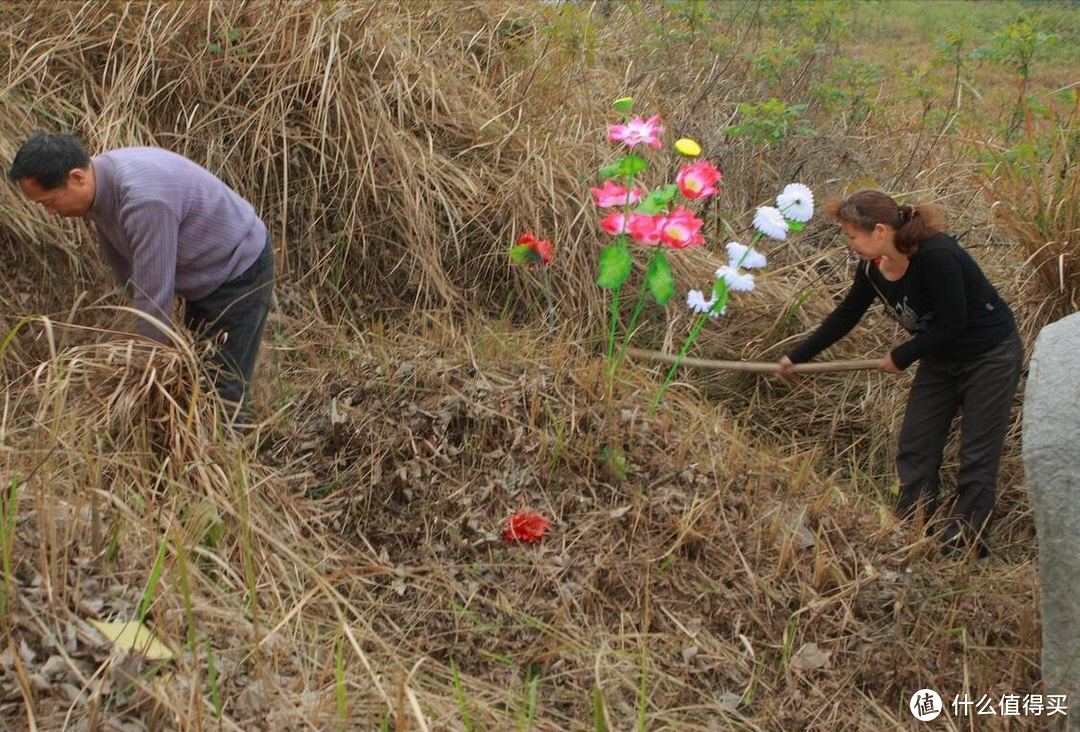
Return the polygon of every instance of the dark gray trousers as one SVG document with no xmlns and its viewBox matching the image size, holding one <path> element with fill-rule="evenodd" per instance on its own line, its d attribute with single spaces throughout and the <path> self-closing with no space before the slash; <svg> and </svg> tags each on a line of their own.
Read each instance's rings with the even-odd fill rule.
<svg viewBox="0 0 1080 732">
<path fill-rule="evenodd" d="M 211 372 L 214 386 L 224 402 L 233 423 L 246 424 L 251 422 L 250 387 L 271 302 L 274 273 L 274 261 L 271 243 L 268 236 L 266 245 L 259 257 L 247 270 L 202 299 L 185 302 L 184 322 L 200 342 L 213 341 Z"/>
<path fill-rule="evenodd" d="M 956 547 L 979 538 L 981 548 L 995 503 L 997 474 L 1005 435 L 1008 428 L 1011 408 L 1022 365 L 1023 349 L 1016 332 L 987 353 L 966 361 L 947 361 L 927 358 L 920 362 L 910 392 L 900 434 L 896 466 L 901 485 L 897 514 L 910 517 L 920 506 L 928 518 L 938 510 L 939 472 L 951 422 L 958 411 L 961 415 L 960 432 L 961 445 L 956 498 L 946 515 L 943 537 L 947 548 Z"/>
</svg>

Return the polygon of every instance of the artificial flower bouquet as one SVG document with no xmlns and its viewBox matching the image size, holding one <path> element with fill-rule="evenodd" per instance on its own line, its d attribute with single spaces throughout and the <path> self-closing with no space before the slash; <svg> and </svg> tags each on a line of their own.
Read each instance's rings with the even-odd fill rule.
<svg viewBox="0 0 1080 732">
<path fill-rule="evenodd" d="M 609 384 L 617 370 L 648 298 L 664 307 L 677 292 L 667 253 L 706 245 L 703 220 L 693 208 L 695 204 L 717 194 L 723 178 L 722 172 L 708 160 L 700 160 L 701 148 L 697 142 L 683 137 L 673 147 L 684 159 L 673 182 L 649 191 L 637 184 L 640 175 L 650 167 L 648 161 L 632 151 L 639 145 L 660 150 L 665 129 L 658 114 L 648 118 L 634 117 L 608 127 L 608 140 L 629 150 L 614 162 L 600 169 L 601 186 L 590 188 L 594 203 L 601 212 L 599 228 L 614 240 L 600 252 L 597 285 L 611 292 L 607 346 Z M 653 403 L 655 408 L 686 354 L 707 321 L 726 314 L 730 291 L 747 292 L 754 289 L 754 275 L 747 271 L 764 267 L 768 259 L 754 247 L 764 236 L 783 241 L 789 232 L 801 231 L 813 214 L 813 194 L 807 186 L 792 182 L 776 197 L 776 206 L 759 206 L 752 219 L 756 232 L 747 246 L 733 240 L 725 245 L 729 263 L 717 269 L 708 297 L 702 290 L 690 289 L 686 296 L 686 304 L 697 316 Z M 624 330 L 620 348 L 616 351 L 621 291 L 632 271 L 631 244 L 653 248 L 629 324 Z M 616 101 L 614 108 L 628 116 L 633 100 L 625 98 Z"/>
</svg>

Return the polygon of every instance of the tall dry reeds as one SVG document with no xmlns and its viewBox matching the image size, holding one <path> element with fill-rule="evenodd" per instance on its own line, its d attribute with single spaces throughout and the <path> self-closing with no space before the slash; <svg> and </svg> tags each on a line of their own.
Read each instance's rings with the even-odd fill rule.
<svg viewBox="0 0 1080 732">
<path fill-rule="evenodd" d="M 533 229 L 556 244 L 553 284 L 560 309 L 575 327 L 603 319 L 593 270 L 598 241 L 587 190 L 599 165 L 609 100 L 621 92 L 636 94 L 641 112 L 664 114 L 671 136 L 694 135 L 725 170 L 729 183 L 724 206 L 729 217 L 741 216 L 760 199 L 747 189 L 750 180 L 761 181 L 762 151 L 725 144 L 723 128 L 755 82 L 742 73 L 746 34 L 732 50 L 689 53 L 674 42 L 657 47 L 641 42 L 640 28 L 681 22 L 676 9 L 657 7 L 645 15 L 624 7 L 514 4 L 484 0 L 456 3 L 167 4 L 38 3 L 0 8 L 9 53 L 0 121 L 0 158 L 10 161 L 19 142 L 36 128 L 73 130 L 93 152 L 126 145 L 153 144 L 184 154 L 211 169 L 255 204 L 278 244 L 282 278 L 299 284 L 319 311 L 347 311 L 350 316 L 397 305 L 466 308 L 494 314 L 530 301 L 535 284 L 509 267 L 504 252 L 524 229 Z M 56 270 L 54 251 L 66 252 L 74 277 L 87 262 L 75 243 L 88 241 L 82 226 L 43 220 L 14 190 L 5 190 L 2 200 L 9 213 L 4 235 L 24 266 Z M 793 144 L 770 152 L 769 185 L 808 165 Z M 633 69 L 624 68 L 620 55 L 634 53 Z"/>
<path fill-rule="evenodd" d="M 500 8 L 498 3 L 414 3 L 401 7 L 378 3 L 212 4 L 186 3 L 166 5 L 41 3 L 0 9 L 8 51 L 0 156 L 9 161 L 18 143 L 37 127 L 75 130 L 93 151 L 138 144 L 157 144 L 201 162 L 250 199 L 266 220 L 281 249 L 284 277 L 321 291 L 325 306 L 366 310 L 389 302 L 472 307 L 504 290 L 508 273 L 501 253 L 523 228 L 543 229 L 559 239 L 566 268 L 585 267 L 587 253 L 579 245 L 588 223 L 577 218 L 579 203 L 563 193 L 575 189 L 584 152 L 572 129 L 532 134 L 526 120 L 538 111 L 531 87 L 538 77 L 555 73 L 550 56 L 514 50 L 538 34 L 527 8 Z M 3 201 L 12 213 L 7 235 L 23 247 L 45 242 L 71 249 L 73 229 L 45 222 L 8 190 Z"/>
</svg>

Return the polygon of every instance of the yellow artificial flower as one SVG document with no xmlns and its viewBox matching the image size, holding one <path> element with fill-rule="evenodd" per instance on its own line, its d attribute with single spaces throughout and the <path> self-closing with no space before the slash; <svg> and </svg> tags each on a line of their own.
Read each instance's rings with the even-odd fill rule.
<svg viewBox="0 0 1080 732">
<path fill-rule="evenodd" d="M 677 152 L 684 156 L 693 158 L 699 156 L 702 152 L 700 144 L 694 140 L 689 138 L 681 138 L 675 142 L 675 148 Z"/>
</svg>

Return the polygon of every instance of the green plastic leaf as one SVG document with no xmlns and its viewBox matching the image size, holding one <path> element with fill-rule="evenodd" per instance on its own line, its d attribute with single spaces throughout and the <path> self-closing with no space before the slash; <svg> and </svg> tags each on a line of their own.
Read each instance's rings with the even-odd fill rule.
<svg viewBox="0 0 1080 732">
<path fill-rule="evenodd" d="M 632 264 L 631 256 L 624 240 L 607 247 L 600 253 L 599 268 L 600 273 L 597 280 L 599 286 L 606 289 L 618 289 L 624 284 L 630 273 Z"/>
<path fill-rule="evenodd" d="M 714 283 L 712 291 L 712 298 L 714 302 L 710 312 L 722 312 L 726 306 L 729 298 L 729 292 L 724 278 L 718 278 Z"/>
<path fill-rule="evenodd" d="M 642 172 L 648 168 L 648 163 L 642 158 L 633 154 L 625 156 L 618 161 L 617 165 L 620 175 L 627 178 L 632 177 Z"/>
<path fill-rule="evenodd" d="M 666 185 L 649 194 L 656 196 L 658 200 L 662 200 L 665 203 L 670 202 L 675 196 L 679 192 L 679 188 L 677 184 L 666 184 Z"/>
<path fill-rule="evenodd" d="M 650 262 L 645 278 L 645 283 L 658 305 L 663 306 L 672 298 L 675 292 L 674 282 L 671 269 L 663 250 L 658 250 Z"/>
<path fill-rule="evenodd" d="M 678 192 L 678 186 L 674 184 L 668 184 L 643 196 L 635 212 L 651 215 L 659 213 L 665 210 L 668 205 Z"/>
<path fill-rule="evenodd" d="M 799 232 L 803 231 L 805 227 L 804 223 L 795 221 L 788 219 L 787 222 L 789 231 L 794 232 Z"/>
<path fill-rule="evenodd" d="M 633 105 L 633 97 L 626 96 L 615 100 L 612 106 L 617 111 L 624 113 L 629 113 Z"/>
<path fill-rule="evenodd" d="M 513 263 L 518 265 L 539 264 L 543 263 L 541 255 L 529 246 L 525 245 L 516 245 L 510 249 L 510 258 Z"/>
<path fill-rule="evenodd" d="M 630 178 L 642 172 L 648 168 L 648 164 L 646 160 L 638 156 L 630 154 L 625 156 L 612 165 L 603 166 L 599 172 L 602 179 L 620 178 Z"/>
</svg>

